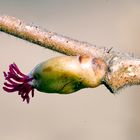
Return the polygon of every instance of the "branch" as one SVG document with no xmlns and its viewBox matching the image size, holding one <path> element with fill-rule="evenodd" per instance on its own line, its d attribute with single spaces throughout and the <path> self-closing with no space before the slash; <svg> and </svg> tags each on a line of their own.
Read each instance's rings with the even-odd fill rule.
<svg viewBox="0 0 140 140">
<path fill-rule="evenodd" d="M 140 59 L 137 59 L 130 55 L 113 51 L 113 50 L 102 47 L 96 47 L 96 45 L 93 45 L 85 42 L 81 42 L 59 34 L 42 29 L 39 27 L 33 25 L 27 24 L 20 20 L 15 18 L 16 17 L 5 16 L 1 16 L 0 19 L 0 31 L 10 34 L 17 37 L 39 45 L 46 48 L 68 55 L 88 55 L 93 56 L 96 58 L 101 58 L 106 62 L 108 69 L 106 70 L 106 74 L 102 82 L 110 91 L 114 93 L 116 92 L 123 87 L 130 85 L 136 85 L 140 84 Z"/>
<path fill-rule="evenodd" d="M 0 31 L 13 35 L 17 37 L 39 45 L 43 47 L 51 49 L 67 55 L 75 55 L 80 54 L 78 55 L 86 54 L 90 54 L 96 56 L 102 55 L 101 54 L 104 48 L 100 48 L 100 52 L 99 50 L 96 46 L 85 42 L 81 42 L 77 40 L 72 39 L 68 37 L 63 36 L 53 32 L 42 29 L 41 28 L 34 25 L 24 23 L 24 22 L 14 17 L 6 16 L 1 16 L 0 19 Z"/>
<path fill-rule="evenodd" d="M 113 57 L 110 61 L 108 65 L 108 70 L 106 74 L 106 76 L 104 80 L 104 84 L 109 88 L 112 93 L 114 93 L 118 91 L 120 89 L 127 86 L 135 85 L 139 85 L 140 83 L 140 59 L 133 58 L 132 56 L 127 56 L 124 54 L 121 56 L 117 55 Z"/>
</svg>

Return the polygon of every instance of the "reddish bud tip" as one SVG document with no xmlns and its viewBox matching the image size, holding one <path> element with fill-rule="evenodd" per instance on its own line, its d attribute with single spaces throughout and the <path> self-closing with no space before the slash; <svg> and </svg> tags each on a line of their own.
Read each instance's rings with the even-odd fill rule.
<svg viewBox="0 0 140 140">
<path fill-rule="evenodd" d="M 28 83 L 30 82 L 34 79 L 30 77 L 22 73 L 21 73 L 19 69 L 15 63 L 14 63 L 10 65 L 9 68 L 9 72 L 5 73 L 7 72 L 4 72 L 4 75 L 6 82 L 4 82 L 4 86 L 3 89 L 8 92 L 13 92 L 18 91 L 18 95 L 20 95 L 24 102 L 26 100 L 27 103 L 29 103 L 30 99 L 29 95 L 30 91 L 33 98 L 34 96 L 34 87 L 30 84 Z"/>
</svg>

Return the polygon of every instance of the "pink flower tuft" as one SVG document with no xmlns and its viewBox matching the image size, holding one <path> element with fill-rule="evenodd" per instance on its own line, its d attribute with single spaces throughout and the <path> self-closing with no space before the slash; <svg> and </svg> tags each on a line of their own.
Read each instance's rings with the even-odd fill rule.
<svg viewBox="0 0 140 140">
<path fill-rule="evenodd" d="M 9 68 L 9 72 L 5 73 L 7 72 L 4 72 L 4 76 L 6 81 L 4 84 L 4 85 L 3 89 L 8 92 L 13 92 L 18 91 L 18 95 L 20 95 L 24 102 L 26 100 L 27 103 L 29 103 L 30 99 L 29 95 L 30 91 L 33 98 L 34 96 L 34 87 L 28 82 L 30 82 L 34 79 L 30 77 L 21 73 L 19 69 L 15 63 L 14 63 L 10 65 Z"/>
</svg>

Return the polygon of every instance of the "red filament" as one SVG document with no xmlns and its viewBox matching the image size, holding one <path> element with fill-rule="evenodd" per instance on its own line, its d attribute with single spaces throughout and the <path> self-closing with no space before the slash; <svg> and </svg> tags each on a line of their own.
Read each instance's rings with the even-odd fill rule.
<svg viewBox="0 0 140 140">
<path fill-rule="evenodd" d="M 5 73 L 7 72 L 4 72 L 4 75 L 6 82 L 4 82 L 4 86 L 3 89 L 8 92 L 13 92 L 18 91 L 18 95 L 20 95 L 23 100 L 24 101 L 25 101 L 25 99 L 28 104 L 30 100 L 29 94 L 31 91 L 31 96 L 34 97 L 34 87 L 30 84 L 28 83 L 30 82 L 34 79 L 22 73 L 21 72 L 15 63 L 14 63 L 10 65 L 9 66 L 9 72 Z"/>
</svg>

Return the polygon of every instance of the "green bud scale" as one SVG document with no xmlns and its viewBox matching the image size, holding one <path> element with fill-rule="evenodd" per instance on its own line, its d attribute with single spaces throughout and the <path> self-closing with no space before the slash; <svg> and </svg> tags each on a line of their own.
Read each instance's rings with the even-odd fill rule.
<svg viewBox="0 0 140 140">
<path fill-rule="evenodd" d="M 93 88 L 98 86 L 101 84 L 104 77 L 106 73 L 107 67 L 107 66 L 103 59 L 99 58 L 92 57 L 87 55 L 83 55 L 81 56 L 66 56 L 56 57 L 43 62 L 37 65 L 28 75 L 23 75 L 25 74 L 21 73 L 16 64 L 11 64 L 9 67 L 9 71 L 8 73 L 4 72 L 5 80 L 8 81 L 4 83 L 4 85 L 3 89 L 8 92 L 11 92 L 18 91 L 18 94 L 22 97 L 23 101 L 27 101 L 28 104 L 30 99 L 29 95 L 30 91 L 31 91 L 32 95 L 33 98 L 34 94 L 34 89 L 36 89 L 39 91 L 47 93 L 52 93 L 67 94 L 75 92 L 81 89 L 89 87 Z"/>
</svg>

